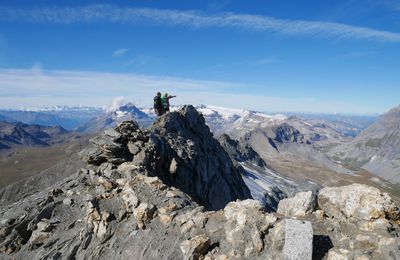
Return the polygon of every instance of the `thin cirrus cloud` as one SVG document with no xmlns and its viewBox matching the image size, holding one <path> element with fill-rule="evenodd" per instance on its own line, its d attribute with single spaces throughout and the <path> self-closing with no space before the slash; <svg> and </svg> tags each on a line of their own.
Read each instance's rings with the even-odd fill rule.
<svg viewBox="0 0 400 260">
<path fill-rule="evenodd" d="M 145 23 L 150 23 L 159 25 L 178 26 L 197 28 L 213 27 L 238 29 L 265 32 L 273 32 L 288 35 L 305 35 L 321 37 L 332 37 L 346 39 L 361 39 L 400 42 L 400 33 L 387 31 L 332 22 L 280 19 L 268 16 L 234 13 L 207 14 L 202 12 L 159 9 L 122 7 L 111 5 L 90 5 L 79 7 L 53 7 L 26 9 L 22 8 L 0 7 L 0 20 L 7 21 L 21 21 L 43 23 L 60 23 L 64 24 L 105 22 L 130 24 Z"/>
<path fill-rule="evenodd" d="M 125 55 L 125 54 L 130 50 L 125 48 L 121 48 L 116 50 L 113 52 L 113 57 L 120 57 Z"/>
</svg>

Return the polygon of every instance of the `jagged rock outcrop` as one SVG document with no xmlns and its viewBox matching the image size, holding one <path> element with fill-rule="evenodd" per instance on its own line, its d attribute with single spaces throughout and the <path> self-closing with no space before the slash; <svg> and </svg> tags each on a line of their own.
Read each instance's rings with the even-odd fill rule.
<svg viewBox="0 0 400 260">
<path fill-rule="evenodd" d="M 185 106 L 177 112 L 170 113 L 156 120 L 151 130 L 150 141 L 154 147 L 156 159 L 155 163 L 154 172 L 162 179 L 168 182 L 186 192 L 192 196 L 208 209 L 221 209 L 229 202 L 238 199 L 242 199 L 251 198 L 250 192 L 243 180 L 240 174 L 233 165 L 228 155 L 218 141 L 214 139 L 202 115 L 198 113 L 193 106 Z"/>
<path fill-rule="evenodd" d="M 125 122 L 101 136 L 109 140 L 96 140 L 98 151 L 106 161 L 93 160 L 75 174 L 39 192 L 7 205 L 0 207 L 0 259 L 213 259 L 312 259 L 365 259 L 395 259 L 400 257 L 399 242 L 398 210 L 388 196 L 368 187 L 349 186 L 336 188 L 324 188 L 316 197 L 297 195 L 290 204 L 300 210 L 267 213 L 261 202 L 251 199 L 231 201 L 217 211 L 206 210 L 221 205 L 209 200 L 223 201 L 214 197 L 225 195 L 207 187 L 197 186 L 217 184 L 236 186 L 229 191 L 240 197 L 241 182 L 236 183 L 235 171 L 227 171 L 233 168 L 228 156 L 206 130 L 201 128 L 203 120 L 190 106 L 176 113 L 168 114 L 158 119 L 150 131 L 140 130 L 133 122 Z M 352 191 L 356 194 L 349 214 L 337 213 L 345 207 Z M 174 173 L 183 178 L 184 182 L 175 182 Z M 318 202 L 318 206 L 308 202 L 311 197 Z M 370 206 L 366 215 L 361 206 Z M 291 214 L 302 210 L 305 214 Z M 204 198 L 193 200 L 201 194 Z M 196 183 L 186 184 L 190 179 Z M 199 190 L 190 190 L 195 186 Z"/>
<path fill-rule="evenodd" d="M 228 203 L 237 199 L 251 198 L 250 192 L 242 179 L 239 171 L 233 165 L 231 160 L 218 141 L 214 139 L 209 129 L 206 125 L 203 116 L 197 112 L 193 106 L 185 106 L 178 111 L 170 113 L 157 119 L 149 131 L 141 130 L 136 123 L 127 121 L 121 124 L 114 130 L 107 130 L 102 134 L 90 140 L 97 147 L 86 150 L 80 155 L 89 163 L 96 165 L 103 163 L 121 164 L 127 162 L 123 166 L 129 173 L 129 169 L 140 169 L 141 173 L 151 176 L 157 176 L 165 182 L 180 189 L 189 194 L 197 201 L 208 209 L 221 209 Z"/>
</svg>

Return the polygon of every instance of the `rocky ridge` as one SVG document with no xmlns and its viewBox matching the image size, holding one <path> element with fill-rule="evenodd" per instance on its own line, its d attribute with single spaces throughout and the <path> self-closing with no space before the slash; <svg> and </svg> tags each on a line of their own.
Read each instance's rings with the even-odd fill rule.
<svg viewBox="0 0 400 260">
<path fill-rule="evenodd" d="M 72 138 L 72 133 L 59 126 L 52 126 L 30 125 L 18 122 L 14 123 L 4 122 L 6 121 L 0 121 L 0 150 L 5 149 L 9 149 L 19 147 L 43 147 L 61 143 L 69 138 Z"/>
<path fill-rule="evenodd" d="M 94 139 L 95 149 L 86 150 L 80 154 L 89 164 L 71 176 L 42 191 L 11 204 L 0 207 L 0 259 L 7 259 L 178 259 L 395 259 L 400 257 L 398 232 L 399 211 L 388 195 L 374 188 L 357 184 L 341 187 L 323 188 L 318 194 L 307 192 L 280 201 L 277 212 L 267 212 L 258 201 L 249 199 L 249 192 L 225 151 L 211 135 L 202 117 L 189 105 L 178 111 L 159 118 L 149 131 L 142 130 L 133 122 L 124 122 Z M 209 186 L 218 185 L 219 190 Z"/>
</svg>

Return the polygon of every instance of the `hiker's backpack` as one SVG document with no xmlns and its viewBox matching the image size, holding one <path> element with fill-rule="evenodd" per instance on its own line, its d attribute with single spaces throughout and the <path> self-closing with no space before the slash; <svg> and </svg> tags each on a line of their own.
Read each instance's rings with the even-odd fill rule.
<svg viewBox="0 0 400 260">
<path fill-rule="evenodd" d="M 155 109 L 159 109 L 163 107 L 161 99 L 161 97 L 157 96 L 155 96 L 154 99 L 154 107 Z"/>
<path fill-rule="evenodd" d="M 163 107 L 167 106 L 167 98 L 164 96 L 162 96 L 161 99 L 162 106 L 165 106 Z"/>
</svg>

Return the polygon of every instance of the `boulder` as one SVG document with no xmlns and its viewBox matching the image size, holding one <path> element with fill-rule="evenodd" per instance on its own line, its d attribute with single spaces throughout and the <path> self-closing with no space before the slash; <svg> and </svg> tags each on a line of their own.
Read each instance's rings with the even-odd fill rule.
<svg viewBox="0 0 400 260">
<path fill-rule="evenodd" d="M 133 121 L 124 121 L 122 122 L 116 126 L 115 130 L 120 133 L 125 134 L 129 134 L 139 129 L 139 126 L 137 122 Z"/>
<path fill-rule="evenodd" d="M 246 257 L 255 256 L 263 250 L 264 244 L 262 237 L 275 222 L 278 219 L 272 214 L 264 213 L 263 208 L 259 201 L 253 200 L 245 200 L 243 201 L 231 202 L 224 208 L 224 216 L 226 220 L 224 228 L 227 242 L 230 243 L 233 250 L 229 253 L 235 257 Z"/>
<path fill-rule="evenodd" d="M 29 240 L 29 244 L 32 246 L 37 245 L 41 245 L 44 243 L 50 238 L 51 234 L 50 232 L 45 232 L 37 230 L 33 231 L 31 236 Z"/>
<path fill-rule="evenodd" d="M 309 192 L 300 192 L 296 194 L 293 198 L 282 199 L 279 203 L 278 206 L 277 213 L 289 217 L 303 217 L 307 214 L 315 210 L 316 198 L 312 191 L 307 191 Z"/>
<path fill-rule="evenodd" d="M 102 134 L 104 135 L 97 136 L 91 139 L 89 141 L 98 147 L 102 150 L 106 152 L 115 153 L 120 151 L 123 149 L 122 144 L 115 141 L 110 137 L 108 135 Z"/>
<path fill-rule="evenodd" d="M 329 217 L 345 222 L 349 219 L 368 221 L 384 218 L 399 219 L 399 214 L 398 209 L 387 193 L 382 193 L 376 188 L 361 184 L 353 184 L 348 186 L 336 187 L 326 187 L 321 190 L 318 196 L 318 202 L 319 206 L 325 213 Z"/>
</svg>

